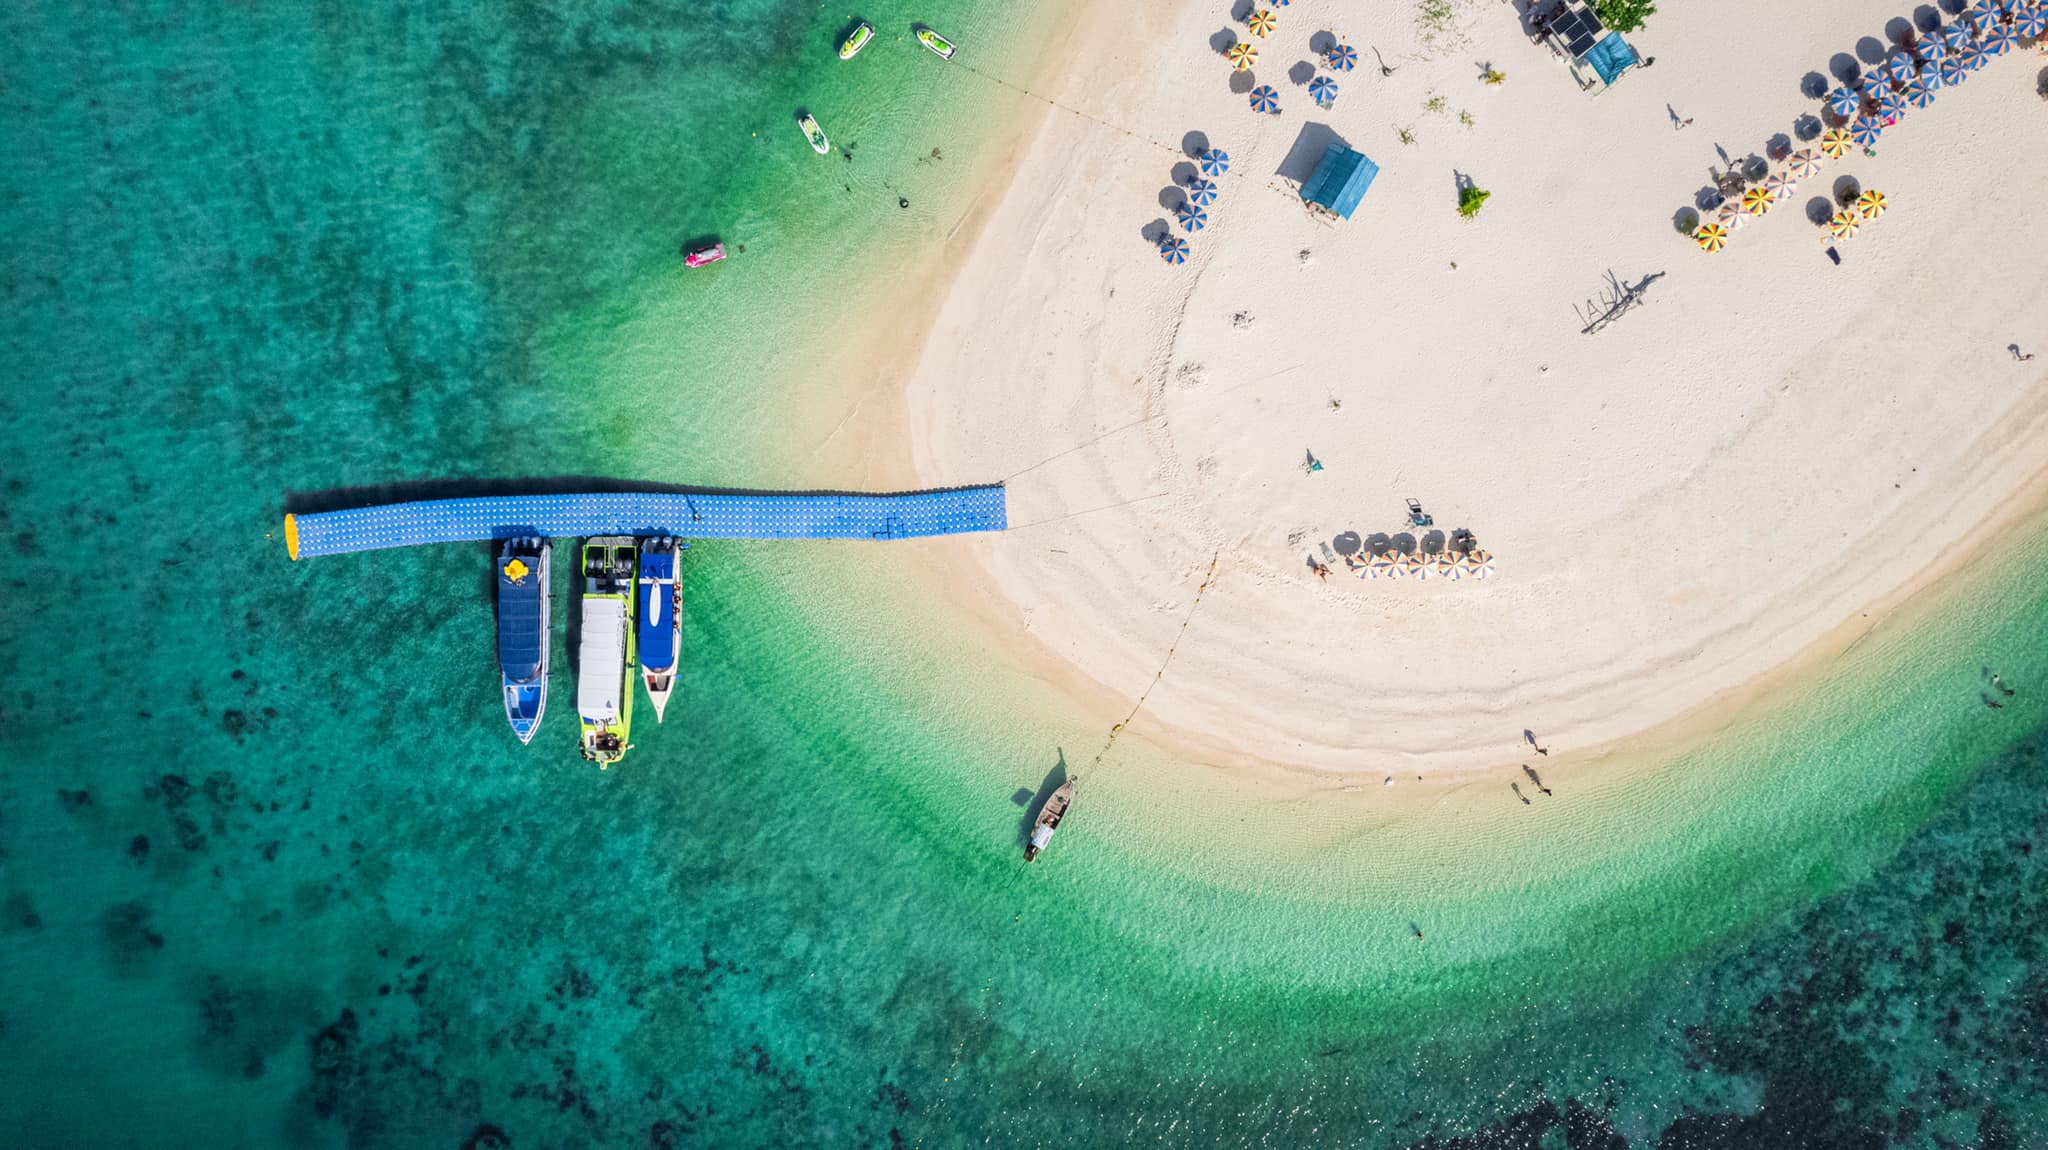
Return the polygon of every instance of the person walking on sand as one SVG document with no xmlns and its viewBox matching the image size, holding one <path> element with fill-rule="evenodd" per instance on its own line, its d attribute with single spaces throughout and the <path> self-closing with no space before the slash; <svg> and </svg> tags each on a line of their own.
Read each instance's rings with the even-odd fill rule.
<svg viewBox="0 0 2048 1150">
<path fill-rule="evenodd" d="M 2032 353 L 2023 353 L 2017 344 L 2013 344 L 2008 347 L 2014 357 L 2016 362 L 2027 362 L 2033 360 L 2036 356 Z"/>
</svg>

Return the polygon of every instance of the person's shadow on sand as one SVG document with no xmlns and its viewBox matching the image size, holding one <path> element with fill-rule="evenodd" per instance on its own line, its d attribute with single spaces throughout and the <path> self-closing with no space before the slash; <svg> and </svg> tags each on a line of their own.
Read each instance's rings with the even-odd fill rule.
<svg viewBox="0 0 2048 1150">
<path fill-rule="evenodd" d="M 1059 759 L 1045 777 L 1035 793 L 1025 788 L 1019 788 L 1011 800 L 1024 806 L 1024 813 L 1018 825 L 1015 845 L 1020 850 L 1029 845 L 1030 835 L 1039 814 L 1051 796 L 1067 780 L 1068 770 L 1062 748 L 1055 748 Z"/>
</svg>

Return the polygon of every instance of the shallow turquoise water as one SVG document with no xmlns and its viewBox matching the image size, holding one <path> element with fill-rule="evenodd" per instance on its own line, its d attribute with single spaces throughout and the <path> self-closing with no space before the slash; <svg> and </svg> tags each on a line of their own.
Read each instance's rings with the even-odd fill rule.
<svg viewBox="0 0 2048 1150">
<path fill-rule="evenodd" d="M 1101 734 L 1056 711 L 984 702 L 1039 697 L 1022 675 L 958 640 L 898 651 L 925 611 L 888 588 L 920 552 L 717 544 L 693 552 L 687 680 L 625 770 L 599 775 L 573 759 L 561 705 L 533 748 L 514 746 L 494 705 L 484 551 L 456 547 L 288 565 L 273 534 L 287 492 L 425 477 L 610 473 L 714 483 L 769 483 L 790 452 L 776 421 L 826 385 L 796 318 L 839 322 L 943 229 L 1000 99 L 885 38 L 850 70 L 829 59 L 843 16 L 793 4 L 615 5 L 578 11 L 329 6 L 216 14 L 171 6 L 5 13 L 4 388 L 0 388 L 0 759 L 0 1127 L 19 1145 L 1038 1145 L 1829 1146 L 2042 1144 L 2047 999 L 2038 700 L 1982 709 L 1976 660 L 2046 683 L 2047 540 L 2013 551 L 2015 570 L 1906 630 L 1881 631 L 1780 713 L 1644 783 L 1585 781 L 1566 827 L 1472 805 L 1494 854 L 1412 828 L 1318 828 L 1313 858 L 1198 850 L 1204 797 L 1135 748 L 1041 868 L 1016 863 L 1014 790 L 1091 754 Z M 1021 60 L 1032 40 L 990 12 L 867 9 L 879 30 L 919 17 Z M 676 248 L 708 232 L 750 249 L 702 277 L 675 272 Z M 786 119 L 809 104 L 856 158 L 813 158 Z M 1284 803 L 1249 814 L 1277 843 L 1308 832 Z"/>
</svg>

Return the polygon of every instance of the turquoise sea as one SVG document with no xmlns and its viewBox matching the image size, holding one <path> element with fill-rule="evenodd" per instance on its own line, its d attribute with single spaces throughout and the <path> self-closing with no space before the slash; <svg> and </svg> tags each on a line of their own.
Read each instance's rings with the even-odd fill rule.
<svg viewBox="0 0 2048 1150">
<path fill-rule="evenodd" d="M 2048 1146 L 2048 535 L 2035 526 L 1697 748 L 1658 761 L 1589 763 L 1529 811 L 1475 786 L 1425 818 L 1381 822 L 1357 805 L 1238 794 L 1133 738 L 1099 766 L 1100 727 L 903 591 L 935 544 L 702 545 L 691 553 L 685 682 L 622 769 L 598 774 L 571 750 L 568 660 L 557 648 L 554 710 L 534 747 L 517 747 L 496 710 L 485 551 L 457 546 L 287 563 L 276 531 L 288 496 L 416 479 L 588 475 L 744 486 L 846 485 L 816 450 L 859 393 L 834 353 L 863 354 L 864 322 L 915 289 L 1028 106 L 900 38 L 922 18 L 1021 79 L 1037 66 L 1060 9 L 864 7 L 881 40 L 845 67 L 831 53 L 855 12 L 790 3 L 420 6 L 15 5 L 0 13 L 0 269 L 0 1145 L 29 1147 L 1189 1145 L 1511 1148 Z M 1041 864 L 1017 861 L 1018 802 L 1063 769 L 1090 772 L 1089 800 Z M 789 119 L 808 106 L 852 156 L 813 157 Z M 708 234 L 736 248 L 725 266 L 683 274 L 678 248 Z M 2020 692 L 1989 710 L 1993 666 Z"/>
</svg>

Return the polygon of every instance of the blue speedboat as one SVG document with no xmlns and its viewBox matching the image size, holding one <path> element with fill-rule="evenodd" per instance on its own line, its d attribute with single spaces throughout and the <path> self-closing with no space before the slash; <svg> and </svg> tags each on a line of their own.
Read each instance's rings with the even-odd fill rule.
<svg viewBox="0 0 2048 1150">
<path fill-rule="evenodd" d="M 678 673 L 682 616 L 682 594 L 680 570 L 680 552 L 686 545 L 671 537 L 642 539 L 637 579 L 638 649 L 643 681 L 660 723 Z"/>
<path fill-rule="evenodd" d="M 529 743 L 541 722 L 546 702 L 550 638 L 550 544 L 542 538 L 526 537 L 505 541 L 496 562 L 498 633 L 498 652 L 505 709 L 509 723 L 522 744 Z"/>
</svg>

